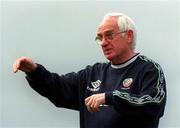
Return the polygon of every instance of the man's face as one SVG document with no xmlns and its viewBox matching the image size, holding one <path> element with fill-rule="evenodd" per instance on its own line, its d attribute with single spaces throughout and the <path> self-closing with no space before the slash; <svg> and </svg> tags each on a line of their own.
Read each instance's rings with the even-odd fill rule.
<svg viewBox="0 0 180 128">
<path fill-rule="evenodd" d="M 104 54 L 106 58 L 112 62 L 113 63 L 117 63 L 115 62 L 125 54 L 129 47 L 128 43 L 127 42 L 125 37 L 121 37 L 123 36 L 118 32 L 122 32 L 119 29 L 117 22 L 117 18 L 115 17 L 111 17 L 101 23 L 97 31 L 97 37 L 99 37 L 102 41 L 102 42 L 101 46 Z"/>
</svg>

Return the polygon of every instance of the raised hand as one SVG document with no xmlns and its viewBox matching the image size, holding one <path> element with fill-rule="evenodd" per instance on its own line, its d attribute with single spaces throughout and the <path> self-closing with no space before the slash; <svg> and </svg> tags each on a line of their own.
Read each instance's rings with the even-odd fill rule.
<svg viewBox="0 0 180 128">
<path fill-rule="evenodd" d="M 15 73 L 19 70 L 20 70 L 27 73 L 32 71 L 36 69 L 37 68 L 37 64 L 33 62 L 30 58 L 24 57 L 22 57 L 18 59 L 14 62 L 13 67 L 13 72 Z"/>
</svg>

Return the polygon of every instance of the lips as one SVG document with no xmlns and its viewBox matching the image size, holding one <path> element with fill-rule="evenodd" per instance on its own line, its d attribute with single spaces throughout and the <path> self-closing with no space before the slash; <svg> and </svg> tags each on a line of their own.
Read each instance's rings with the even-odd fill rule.
<svg viewBox="0 0 180 128">
<path fill-rule="evenodd" d="M 105 54 L 109 54 L 111 51 L 111 49 L 105 49 L 104 52 Z"/>
</svg>

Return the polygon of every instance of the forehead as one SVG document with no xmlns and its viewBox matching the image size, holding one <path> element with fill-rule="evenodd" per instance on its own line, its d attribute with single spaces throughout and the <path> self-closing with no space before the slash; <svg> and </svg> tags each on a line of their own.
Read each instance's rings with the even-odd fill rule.
<svg viewBox="0 0 180 128">
<path fill-rule="evenodd" d="M 117 23 L 118 18 L 116 17 L 109 17 L 109 18 L 102 21 L 99 26 L 97 30 L 97 34 L 103 33 L 107 31 L 119 31 L 119 27 Z"/>
</svg>

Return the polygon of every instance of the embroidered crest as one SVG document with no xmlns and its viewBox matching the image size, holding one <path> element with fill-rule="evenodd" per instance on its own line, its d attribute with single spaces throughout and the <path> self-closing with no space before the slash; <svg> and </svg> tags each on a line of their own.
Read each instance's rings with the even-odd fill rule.
<svg viewBox="0 0 180 128">
<path fill-rule="evenodd" d="M 133 79 L 131 78 L 126 78 L 123 82 L 123 87 L 127 88 L 130 87 L 131 83 L 132 85 Z"/>
</svg>

